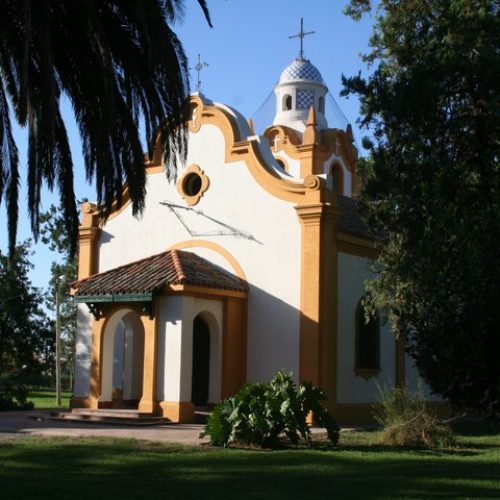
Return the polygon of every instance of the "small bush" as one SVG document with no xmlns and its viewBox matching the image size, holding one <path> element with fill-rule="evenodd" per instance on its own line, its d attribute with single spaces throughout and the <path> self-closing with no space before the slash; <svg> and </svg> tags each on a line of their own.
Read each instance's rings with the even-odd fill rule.
<svg viewBox="0 0 500 500">
<path fill-rule="evenodd" d="M 32 402 L 27 401 L 28 389 L 15 375 L 7 374 L 3 374 L 0 378 L 0 411 L 18 410 L 25 409 L 32 409 L 34 406 Z"/>
<path fill-rule="evenodd" d="M 247 384 L 235 395 L 221 402 L 214 408 L 200 437 L 209 436 L 211 445 L 226 447 L 233 442 L 264 447 L 277 447 L 280 437 L 284 433 L 295 445 L 302 438 L 309 447 L 311 444 L 311 433 L 306 421 L 307 414 L 312 411 L 317 422 L 326 429 L 331 442 L 336 444 L 338 440 L 338 426 L 322 404 L 326 399 L 324 393 L 307 382 L 297 387 L 290 376 L 280 371 L 269 383 Z"/>
<path fill-rule="evenodd" d="M 374 416 L 376 420 L 383 428 L 380 440 L 382 444 L 390 446 L 424 446 L 429 447 L 450 446 L 455 443 L 451 427 L 437 416 L 428 405 L 420 389 L 413 394 L 403 388 L 379 389 L 379 405 L 374 410 Z"/>
</svg>

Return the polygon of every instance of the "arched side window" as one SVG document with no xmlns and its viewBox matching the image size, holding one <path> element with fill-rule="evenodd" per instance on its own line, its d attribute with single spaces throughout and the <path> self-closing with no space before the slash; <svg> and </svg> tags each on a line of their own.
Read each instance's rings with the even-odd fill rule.
<svg viewBox="0 0 500 500">
<path fill-rule="evenodd" d="M 282 106 L 282 110 L 286 111 L 287 110 L 291 110 L 292 108 L 292 96 L 288 94 L 287 94 L 283 97 Z"/>
<path fill-rule="evenodd" d="M 344 194 L 344 177 L 342 167 L 339 162 L 334 162 L 331 167 L 330 171 L 331 177 L 332 175 L 333 187 L 337 194 L 342 195 Z"/>
<path fill-rule="evenodd" d="M 358 303 L 356 309 L 355 326 L 355 374 L 367 378 L 376 376 L 380 369 L 380 320 L 378 312 L 374 316 L 366 317 L 365 309 L 361 299 Z"/>
<path fill-rule="evenodd" d="M 325 109 L 325 101 L 323 96 L 321 96 L 319 97 L 318 108 L 319 112 L 323 113 L 324 115 Z"/>
</svg>

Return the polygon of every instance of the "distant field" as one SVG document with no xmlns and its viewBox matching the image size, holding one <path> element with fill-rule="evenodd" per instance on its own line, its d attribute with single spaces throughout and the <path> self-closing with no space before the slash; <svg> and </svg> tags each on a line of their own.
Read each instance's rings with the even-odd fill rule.
<svg viewBox="0 0 500 500">
<path fill-rule="evenodd" d="M 378 432 L 343 432 L 338 447 L 322 446 L 316 449 L 286 449 L 277 451 L 232 449 L 224 450 L 201 447 L 184 447 L 124 439 L 90 438 L 0 438 L 0 479 L 2 500 L 61 498 L 92 499 L 118 497 L 122 500 L 133 499 L 175 498 L 203 500 L 227 498 L 232 500 L 245 499 L 285 500 L 294 499 L 427 499 L 448 498 L 453 499 L 500 498 L 500 426 L 473 426 L 457 428 L 458 445 L 454 448 L 437 450 L 383 447 L 377 444 Z"/>
<path fill-rule="evenodd" d="M 56 396 L 55 391 L 41 391 L 35 390 L 30 392 L 27 399 L 35 404 L 35 409 L 49 409 L 56 408 Z M 71 393 L 67 392 L 63 392 L 61 396 L 61 408 L 69 408 L 69 404 L 71 396 Z"/>
</svg>

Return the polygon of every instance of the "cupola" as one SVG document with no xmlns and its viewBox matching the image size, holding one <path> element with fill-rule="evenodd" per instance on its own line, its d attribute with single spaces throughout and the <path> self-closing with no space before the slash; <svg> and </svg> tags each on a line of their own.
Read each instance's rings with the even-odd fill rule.
<svg viewBox="0 0 500 500">
<path fill-rule="evenodd" d="M 317 126 L 319 130 L 324 129 L 328 127 L 325 115 L 325 100 L 328 90 L 319 71 L 309 60 L 300 57 L 295 59 L 284 69 L 274 90 L 276 98 L 276 113 L 273 124 L 287 126 L 301 133 L 305 130 L 310 107 L 314 107 L 316 114 Z"/>
</svg>

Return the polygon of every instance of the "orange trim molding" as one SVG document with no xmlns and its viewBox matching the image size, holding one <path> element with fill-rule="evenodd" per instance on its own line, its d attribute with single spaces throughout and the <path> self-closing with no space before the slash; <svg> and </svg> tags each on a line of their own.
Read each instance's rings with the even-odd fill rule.
<svg viewBox="0 0 500 500">
<path fill-rule="evenodd" d="M 177 182 L 176 186 L 179 193 L 184 200 L 189 206 L 193 206 L 197 204 L 203 196 L 210 184 L 209 179 L 197 164 L 191 164 L 184 172 Z M 188 193 L 186 184 L 189 178 L 194 175 L 200 177 L 200 189 L 196 193 L 192 194 Z"/>
<path fill-rule="evenodd" d="M 275 125 L 268 127 L 263 134 L 269 140 L 273 153 L 285 152 L 288 157 L 300 160 L 301 164 L 301 172 L 310 169 L 316 174 L 323 173 L 326 160 L 335 154 L 342 157 L 348 170 L 352 173 L 353 185 L 358 187 L 359 177 L 355 171 L 355 165 L 358 155 L 357 150 L 353 143 L 352 129 L 349 124 L 345 131 L 338 129 L 327 129 L 320 131 L 314 129 L 314 117 L 312 117 L 304 134 L 304 139 L 301 143 L 296 131 L 288 127 L 280 125 Z"/>
<path fill-rule="evenodd" d="M 98 225 L 99 221 L 96 209 L 96 205 L 88 202 L 82 204 L 81 210 L 82 212 L 82 222 L 79 228 L 79 232 L 78 279 L 83 279 L 95 273 L 97 268 L 97 251 L 96 244 L 100 233 L 100 229 Z"/>
<path fill-rule="evenodd" d="M 230 252 L 220 245 L 214 242 L 205 240 L 194 239 L 192 240 L 188 240 L 174 244 L 166 249 L 169 250 L 201 247 L 214 251 L 223 257 L 230 265 L 238 277 L 246 283 L 247 279 L 242 267 Z"/>
<path fill-rule="evenodd" d="M 244 299 L 248 296 L 248 292 L 212 288 L 208 287 L 188 285 L 184 285 L 169 285 L 166 291 L 168 293 L 172 293 L 184 295 L 204 297 L 210 298 L 219 297 L 227 297 Z"/>
<path fill-rule="evenodd" d="M 247 361 L 247 324 L 248 304 L 247 300 L 240 300 L 236 298 L 227 298 L 224 303 L 223 322 L 222 353 L 221 399 L 224 399 L 236 393 L 246 381 Z"/>
<path fill-rule="evenodd" d="M 340 215 L 339 209 L 328 204 L 299 205 L 296 209 L 302 228 L 301 275 L 301 303 L 299 377 L 301 381 L 309 381 L 325 390 L 328 399 L 327 404 L 329 408 L 336 402 L 337 354 L 337 263 L 335 237 L 337 222 Z"/>
<path fill-rule="evenodd" d="M 172 422 L 181 423 L 195 423 L 195 407 L 193 403 L 189 401 L 180 402 L 174 401 L 161 401 L 159 405 L 162 416 L 168 419 Z"/>
</svg>

